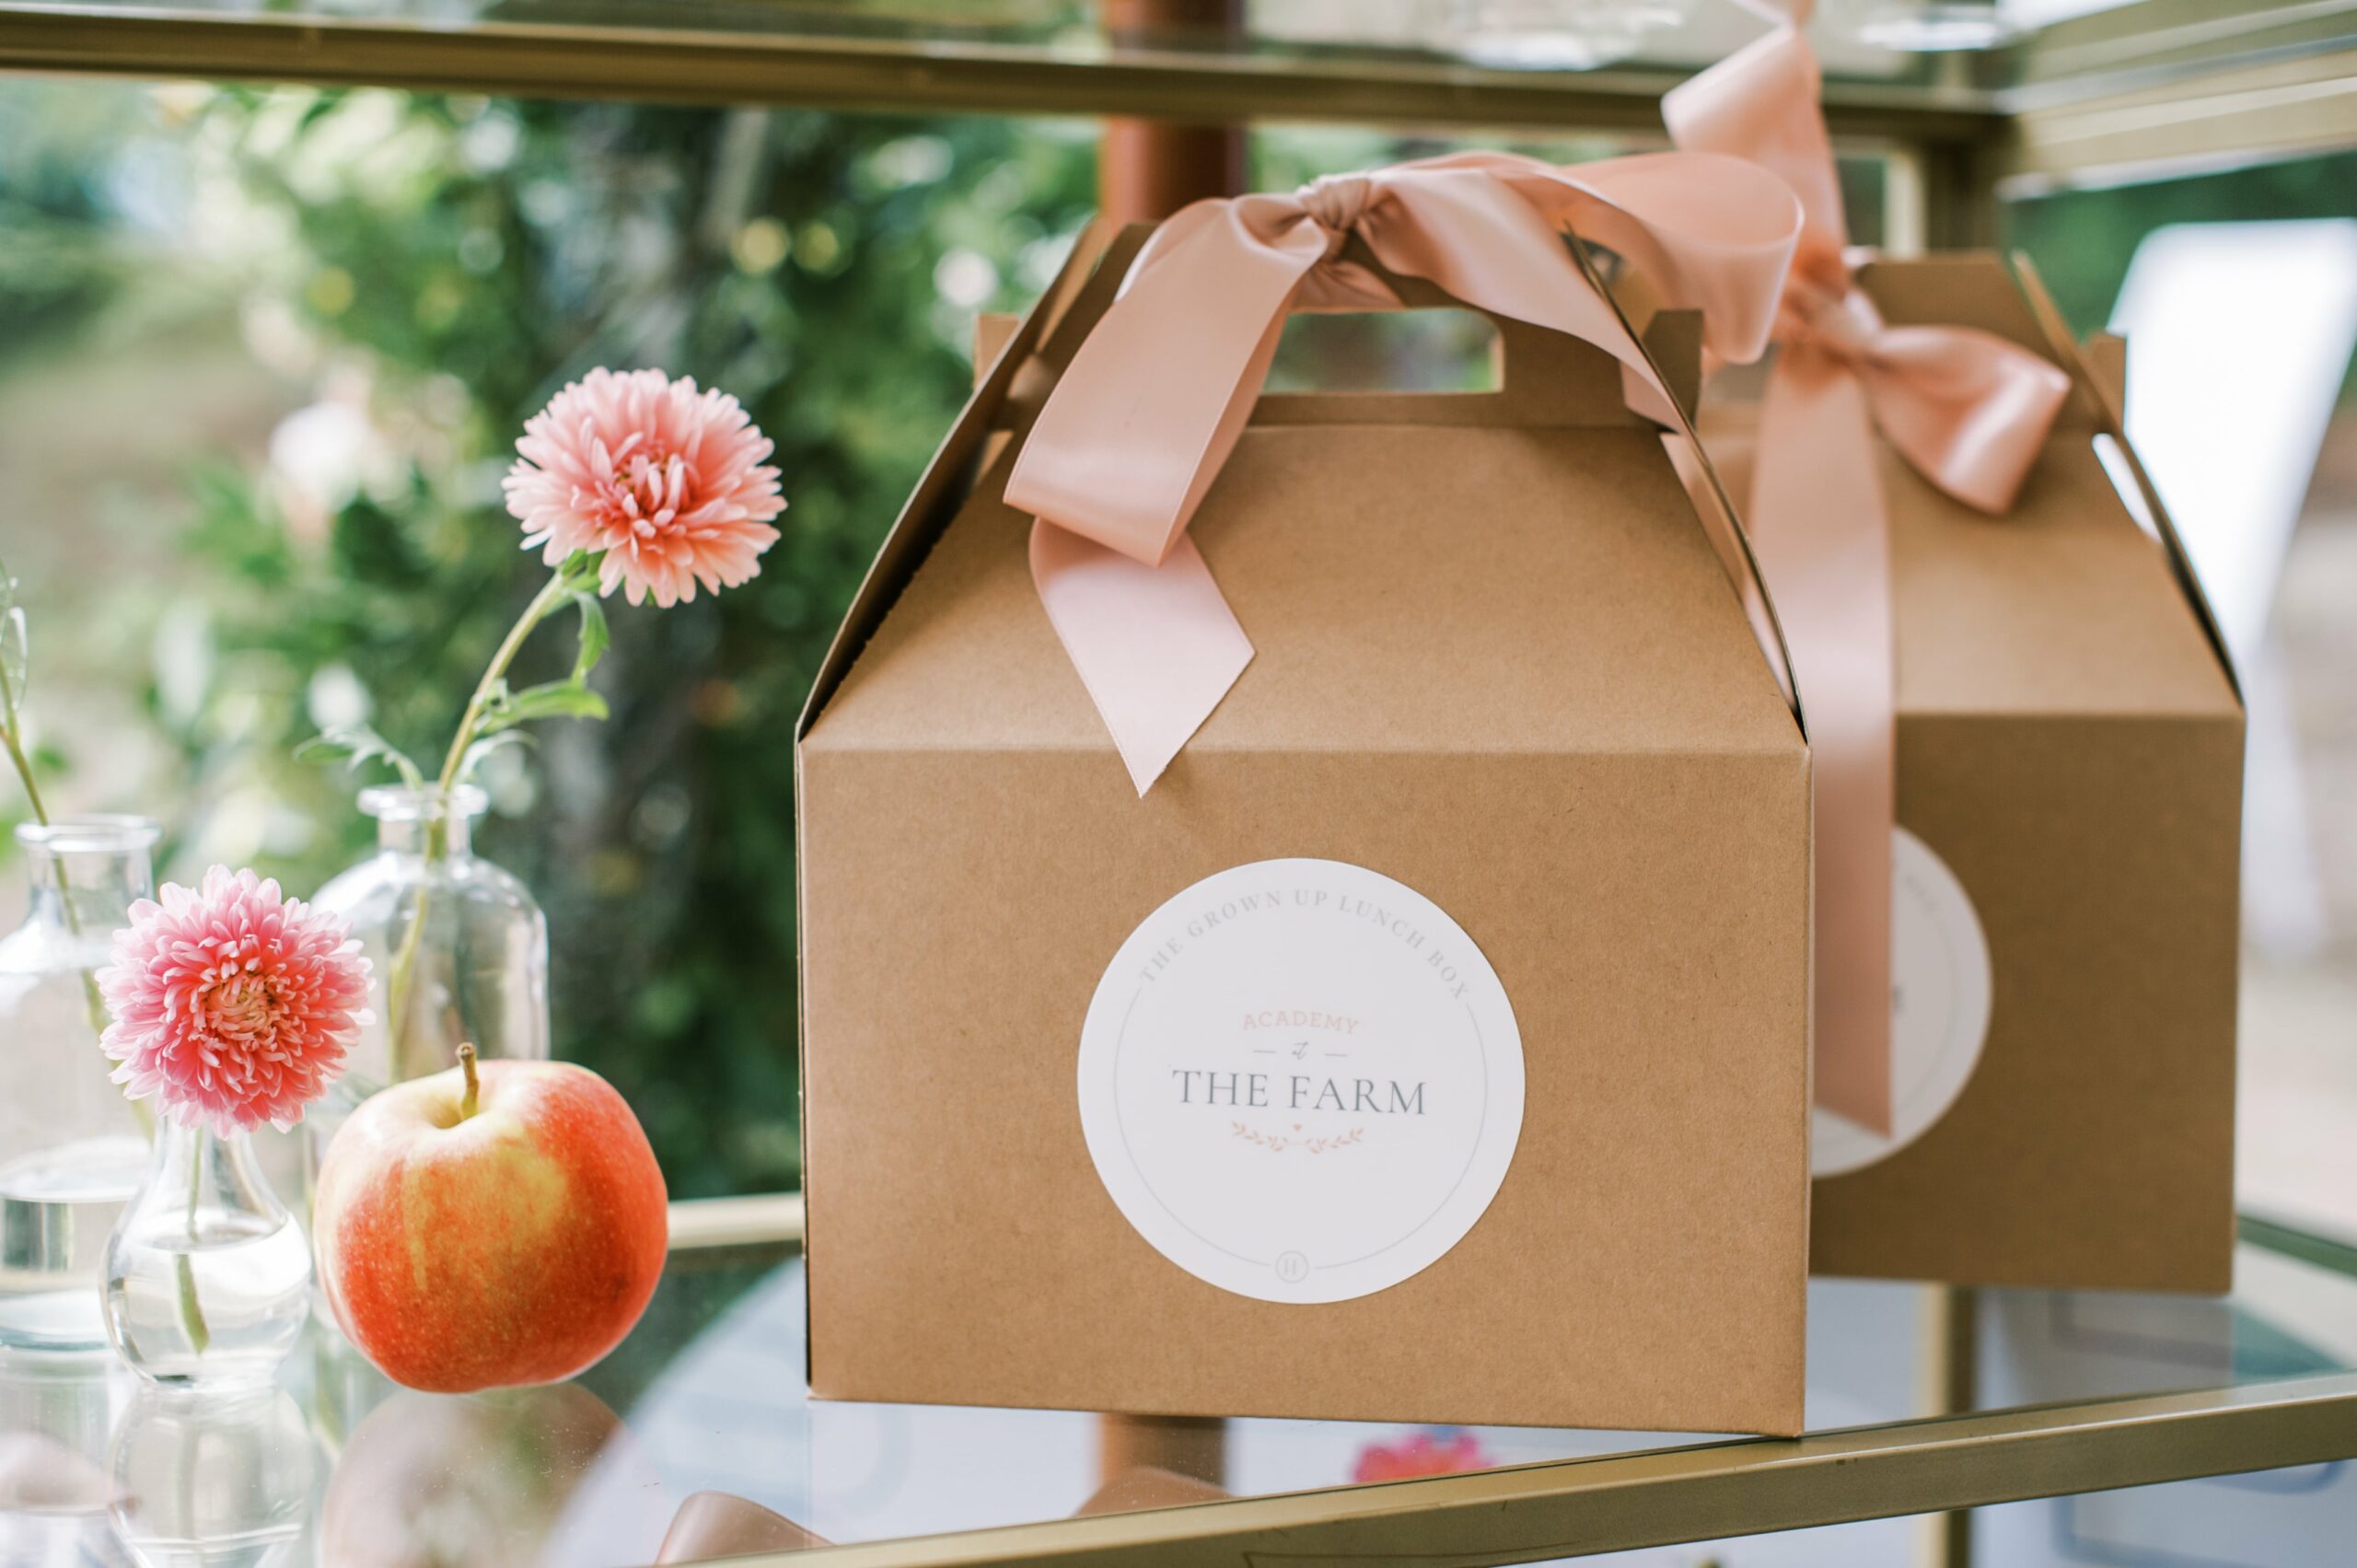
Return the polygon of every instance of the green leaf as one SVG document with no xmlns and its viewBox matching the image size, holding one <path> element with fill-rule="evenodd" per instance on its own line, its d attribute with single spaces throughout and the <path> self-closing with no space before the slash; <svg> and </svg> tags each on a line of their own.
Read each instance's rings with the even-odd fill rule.
<svg viewBox="0 0 2357 1568">
<path fill-rule="evenodd" d="M 505 745 L 528 745 L 533 743 L 533 738 L 521 730 L 505 729 L 482 737 L 472 742 L 463 754 L 458 775 L 459 783 L 470 780 L 482 761 Z"/>
<path fill-rule="evenodd" d="M 603 719 L 610 715 L 607 704 L 600 695 L 569 679 L 500 694 L 489 704 L 478 726 L 478 733 L 487 737 L 532 719 L 561 716 Z"/>
<path fill-rule="evenodd" d="M 0 615 L 0 707 L 5 709 L 5 721 L 13 728 L 26 695 L 28 674 L 28 640 L 26 618 L 22 606 L 10 605 Z"/>
<path fill-rule="evenodd" d="M 581 617 L 580 644 L 571 679 L 572 685 L 586 687 L 586 678 L 610 645 L 610 632 L 600 602 L 594 591 L 582 590 L 573 596 Z"/>
<path fill-rule="evenodd" d="M 323 761 L 345 758 L 354 771 L 372 761 L 382 761 L 391 765 L 399 773 L 406 786 L 415 790 L 424 787 L 424 778 L 417 764 L 366 725 L 337 726 L 298 746 L 293 755 L 301 761 Z"/>
</svg>

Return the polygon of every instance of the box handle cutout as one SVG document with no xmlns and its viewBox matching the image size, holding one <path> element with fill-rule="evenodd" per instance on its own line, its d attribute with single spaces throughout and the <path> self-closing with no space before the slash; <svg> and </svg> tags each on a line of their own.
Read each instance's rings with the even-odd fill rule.
<svg viewBox="0 0 2357 1568">
<path fill-rule="evenodd" d="M 1421 308 L 1388 312 L 1295 314 L 1285 321 L 1264 389 L 1271 394 L 1404 392 L 1454 394 L 1497 392 L 1504 385 L 1502 341 L 1495 324 L 1481 313 L 1463 308 Z"/>
</svg>

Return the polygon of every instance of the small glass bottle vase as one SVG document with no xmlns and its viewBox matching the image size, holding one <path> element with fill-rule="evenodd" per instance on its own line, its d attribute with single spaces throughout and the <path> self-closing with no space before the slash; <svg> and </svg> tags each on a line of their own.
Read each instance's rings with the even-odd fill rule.
<svg viewBox="0 0 2357 1568">
<path fill-rule="evenodd" d="M 323 886 L 314 902 L 344 917 L 374 966 L 374 1023 L 366 1029 L 348 1066 L 370 1088 L 454 1067 L 459 1043 L 472 1042 L 480 1058 L 545 1059 L 549 1053 L 547 928 L 542 912 L 518 878 L 471 854 L 470 826 L 485 809 L 486 796 L 476 787 L 461 785 L 448 793 L 387 786 L 362 790 L 357 804 L 378 823 L 377 851 Z"/>
<path fill-rule="evenodd" d="M 122 1359 L 146 1380 L 164 1387 L 228 1387 L 266 1384 L 299 1341 L 309 1314 L 310 1249 L 302 1231 L 261 1172 L 250 1135 L 186 1127 L 168 1117 L 157 1137 L 146 1181 L 124 1210 L 107 1246 L 103 1300 L 108 1334 Z"/>
<path fill-rule="evenodd" d="M 108 1018 L 94 976 L 109 960 L 111 933 L 127 923 L 130 904 L 152 893 L 149 854 L 158 829 L 143 818 L 76 818 L 17 828 L 30 877 L 29 911 L 23 924 L 0 941 L 0 1352 L 88 1354 L 106 1351 L 98 1285 L 107 1236 L 149 1165 L 149 1134 L 144 1116 L 108 1078 L 111 1067 L 98 1043 Z"/>
<path fill-rule="evenodd" d="M 306 1117 L 306 1180 L 313 1178 L 327 1144 L 353 1108 L 381 1086 L 454 1067 L 459 1044 L 472 1042 L 480 1058 L 545 1060 L 550 1054 L 547 926 L 540 908 L 518 878 L 471 853 L 470 827 L 488 804 L 482 790 L 463 784 L 448 792 L 381 785 L 361 791 L 357 804 L 379 825 L 377 852 L 327 883 L 313 902 L 343 917 L 372 964 L 372 1022 L 364 1029 L 341 1078 Z"/>
</svg>

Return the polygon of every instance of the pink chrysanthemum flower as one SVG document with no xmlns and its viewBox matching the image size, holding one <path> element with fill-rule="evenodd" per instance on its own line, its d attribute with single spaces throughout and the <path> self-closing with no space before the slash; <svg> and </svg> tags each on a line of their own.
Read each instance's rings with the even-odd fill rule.
<svg viewBox="0 0 2357 1568">
<path fill-rule="evenodd" d="M 543 560 L 554 566 L 577 551 L 599 554 L 599 593 L 625 585 L 632 604 L 651 596 L 660 607 L 693 598 L 699 582 L 707 592 L 739 585 L 758 574 L 760 557 L 780 536 L 768 523 L 784 510 L 777 469 L 763 464 L 773 449 L 734 397 L 650 369 L 620 374 L 599 367 L 564 389 L 529 422 L 517 447 L 522 457 L 503 482 L 510 512 L 526 526 L 525 547 L 544 546 Z"/>
<path fill-rule="evenodd" d="M 132 924 L 113 935 L 111 963 L 96 976 L 113 1020 L 101 1038 L 102 1050 L 120 1063 L 111 1076 L 135 1099 L 153 1096 L 178 1122 L 226 1134 L 250 1131 L 266 1121 L 283 1130 L 292 1126 L 342 1070 L 346 1052 L 371 1016 L 366 1008 L 370 966 L 339 917 L 283 897 L 277 882 L 215 865 L 194 890 L 168 882 L 157 901 L 141 900 L 131 908 Z"/>
</svg>

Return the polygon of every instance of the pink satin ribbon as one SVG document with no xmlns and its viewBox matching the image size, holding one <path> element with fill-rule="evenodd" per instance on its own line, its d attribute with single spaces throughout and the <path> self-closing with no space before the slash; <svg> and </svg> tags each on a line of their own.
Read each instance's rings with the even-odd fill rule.
<svg viewBox="0 0 2357 1568">
<path fill-rule="evenodd" d="M 1254 650 L 1184 530 L 1248 423 L 1289 312 L 1392 310 L 1402 303 L 1379 276 L 1340 257 L 1354 233 L 1392 274 L 1424 278 L 1469 306 L 1584 338 L 1621 361 L 1634 410 L 1666 422 L 1678 417 L 1644 352 L 1572 254 L 1564 231 L 1619 253 L 1670 307 L 1701 310 L 1707 348 L 1728 361 L 1755 359 L 1767 345 L 1801 221 L 1790 191 L 1747 161 L 1700 153 L 1653 154 L 1563 168 L 1513 155 L 1475 153 L 1422 160 L 1372 172 L 1322 179 L 1295 192 L 1199 201 L 1166 222 L 1135 261 L 1117 297 L 1077 350 L 1027 437 L 1005 488 L 1008 504 L 1036 516 L 1029 562 L 1043 605 L 1143 796 L 1241 676 Z"/>
<path fill-rule="evenodd" d="M 1992 515 L 2010 509 L 2071 387 L 2068 375 L 2044 359 L 1990 333 L 1956 326 L 1888 327 L 1855 281 L 1833 153 L 1820 107 L 1820 67 L 1804 35 L 1811 0 L 1737 0 L 1777 26 L 1766 36 L 1664 96 L 1664 118 L 1678 146 L 1745 157 L 1778 174 L 1800 199 L 1805 223 L 1773 335 L 1781 345 L 1761 409 L 1752 492 L 1745 511 L 1762 574 L 1779 610 L 1810 726 L 1817 804 L 1816 1102 L 1885 1135 L 1891 1128 L 1890 964 L 1896 699 L 1889 528 L 1873 437 L 1875 427 L 1929 482 L 1957 500 Z"/>
</svg>

